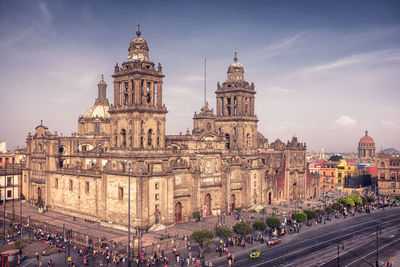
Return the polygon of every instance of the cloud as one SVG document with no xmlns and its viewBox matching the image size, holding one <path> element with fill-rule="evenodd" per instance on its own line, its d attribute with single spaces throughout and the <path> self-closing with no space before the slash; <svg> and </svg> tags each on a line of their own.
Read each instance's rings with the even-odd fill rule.
<svg viewBox="0 0 400 267">
<path fill-rule="evenodd" d="M 354 119 L 348 116 L 344 115 L 340 116 L 335 122 L 337 124 L 341 126 L 345 126 L 344 127 L 355 125 L 357 123 L 356 119 Z"/>
<path fill-rule="evenodd" d="M 332 62 L 325 63 L 318 65 L 306 68 L 298 72 L 301 74 L 307 74 L 324 71 L 330 71 L 334 69 L 338 69 L 362 63 L 364 64 L 369 63 L 374 63 L 394 61 L 400 61 L 400 49 L 386 49 L 384 50 L 380 50 L 367 53 L 360 54 L 356 54 L 338 59 Z"/>
<path fill-rule="evenodd" d="M 47 29 L 47 28 L 50 24 L 53 19 L 53 15 L 52 14 L 47 7 L 45 3 L 41 2 L 40 4 L 39 2 L 39 8 L 41 12 L 41 16 L 42 20 L 41 22 L 36 24 L 39 28 L 43 29 Z"/>
<path fill-rule="evenodd" d="M 245 55 L 245 57 L 255 59 L 259 60 L 257 61 L 261 61 L 267 58 L 271 58 L 282 54 L 287 51 L 294 46 L 297 41 L 302 37 L 304 33 L 299 33 L 287 39 L 281 40 L 277 42 L 263 47 Z"/>
</svg>

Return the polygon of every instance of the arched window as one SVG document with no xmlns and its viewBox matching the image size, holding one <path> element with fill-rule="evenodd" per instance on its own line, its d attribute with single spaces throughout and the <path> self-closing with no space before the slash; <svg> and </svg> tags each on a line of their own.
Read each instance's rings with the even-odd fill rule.
<svg viewBox="0 0 400 267">
<path fill-rule="evenodd" d="M 152 146 L 152 129 L 149 129 L 148 132 L 147 141 L 148 139 L 148 146 Z"/>
<path fill-rule="evenodd" d="M 94 126 L 95 126 L 94 129 L 95 133 L 99 134 L 100 132 L 100 123 L 96 122 Z"/>
<path fill-rule="evenodd" d="M 125 129 L 122 129 L 121 132 L 121 136 L 122 144 L 121 142 L 122 147 L 126 147 L 126 133 Z"/>
<path fill-rule="evenodd" d="M 226 148 L 229 149 L 230 149 L 230 135 L 229 134 L 225 134 L 226 142 Z"/>
<path fill-rule="evenodd" d="M 251 144 L 250 134 L 247 134 L 246 137 L 246 144 L 248 148 L 249 146 L 250 148 Z"/>
<path fill-rule="evenodd" d="M 146 100 L 147 100 L 147 104 L 150 104 L 151 100 L 151 94 L 149 93 L 147 93 Z"/>
<path fill-rule="evenodd" d="M 233 141 L 233 146 L 236 147 L 237 147 L 237 128 L 235 127 L 233 128 L 234 132 Z"/>
</svg>

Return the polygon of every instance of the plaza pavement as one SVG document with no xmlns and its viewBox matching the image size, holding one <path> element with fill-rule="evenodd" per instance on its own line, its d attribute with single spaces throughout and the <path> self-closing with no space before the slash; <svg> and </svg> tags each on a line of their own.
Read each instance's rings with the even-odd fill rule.
<svg viewBox="0 0 400 267">
<path fill-rule="evenodd" d="M 61 227 L 65 226 L 65 229 L 69 229 L 98 238 L 105 238 L 109 241 L 113 241 L 122 245 L 127 246 L 127 231 L 108 227 L 100 225 L 100 223 L 91 223 L 79 218 L 52 211 L 47 211 L 43 213 L 38 212 L 38 209 L 27 203 L 23 203 L 22 208 L 22 216 L 25 217 L 29 216 L 32 219 Z M 191 235 L 195 230 L 206 229 L 214 229 L 221 218 L 220 216 L 208 216 L 204 221 L 198 222 L 194 222 L 178 223 L 161 231 L 144 233 L 142 239 L 142 246 L 145 247 L 155 245 L 161 241 L 166 242 L 167 237 L 169 234 L 170 239 L 178 237 L 181 238 L 185 235 Z M 286 216 L 287 218 L 290 211 L 295 210 L 295 206 L 297 207 L 300 205 L 292 203 L 293 204 L 271 205 L 267 208 L 267 213 L 264 217 L 272 216 L 272 207 L 278 208 L 278 216 Z M 237 222 L 233 215 L 224 216 L 223 226 L 231 226 Z M 307 201 L 302 204 L 303 208 L 317 207 L 319 202 Z M 244 221 L 255 221 L 249 218 L 249 212 L 242 212 L 242 214 Z M 15 201 L 14 205 L 16 215 L 19 215 L 19 202 Z M 12 213 L 12 206 L 11 202 L 7 202 L 6 206 L 7 212 Z M 263 216 L 259 214 L 255 214 L 256 218 L 263 218 Z M 0 209 L 3 210 L 3 205 Z"/>
</svg>

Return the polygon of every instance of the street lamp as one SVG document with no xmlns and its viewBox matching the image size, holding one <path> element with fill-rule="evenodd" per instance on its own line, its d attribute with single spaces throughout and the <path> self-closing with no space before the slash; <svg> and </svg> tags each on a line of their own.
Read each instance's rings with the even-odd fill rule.
<svg viewBox="0 0 400 267">
<path fill-rule="evenodd" d="M 337 259 L 338 267 L 340 267 L 340 262 L 339 258 L 340 254 L 339 256 L 340 252 L 340 247 L 341 245 L 343 251 L 344 249 L 344 244 L 342 243 L 338 243 L 337 246 L 338 251 L 338 255 Z"/>
<path fill-rule="evenodd" d="M 7 174 L 7 161 L 4 165 L 4 192 L 3 209 L 4 207 L 3 214 L 3 244 L 7 243 L 6 242 L 6 223 L 5 219 L 6 215 L 6 199 L 7 195 L 6 193 L 7 189 L 6 185 L 7 179 L 6 180 Z"/>
<path fill-rule="evenodd" d="M 20 178 L 21 176 L 20 183 L 20 192 L 19 196 L 20 202 L 20 239 L 22 240 L 23 235 L 22 232 L 22 184 L 23 178 L 21 165 L 19 165 L 20 171 L 21 172 L 20 176 L 21 174 Z"/>
<path fill-rule="evenodd" d="M 130 260 L 131 254 L 131 249 L 130 232 L 130 196 L 130 185 L 131 167 L 131 163 L 129 160 L 128 165 L 128 267 L 131 267 L 131 258 Z"/>
<path fill-rule="evenodd" d="M 15 218 L 15 202 L 14 185 L 14 174 L 15 158 L 13 154 L 12 159 L 12 211 L 13 215 L 12 220 L 12 227 L 14 228 Z M 12 241 L 14 237 L 14 229 L 12 229 L 11 228 Z"/>
<path fill-rule="evenodd" d="M 376 267 L 379 267 L 379 263 L 378 261 L 379 257 L 378 242 L 378 234 L 381 234 L 382 230 L 382 228 L 378 225 L 377 224 L 376 231 Z"/>
</svg>

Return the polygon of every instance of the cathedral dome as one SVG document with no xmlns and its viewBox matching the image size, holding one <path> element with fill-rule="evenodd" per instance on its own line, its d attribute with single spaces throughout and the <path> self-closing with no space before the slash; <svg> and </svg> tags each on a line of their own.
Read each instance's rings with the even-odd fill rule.
<svg viewBox="0 0 400 267">
<path fill-rule="evenodd" d="M 106 97 L 106 91 L 107 85 L 104 80 L 104 76 L 102 74 L 100 82 L 98 84 L 98 97 L 95 102 L 95 103 L 83 116 L 83 118 L 87 119 L 94 118 L 110 118 L 109 109 L 109 103 L 107 98 Z"/>
<path fill-rule="evenodd" d="M 94 118 L 110 118 L 109 110 L 109 106 L 105 104 L 96 104 L 92 106 L 83 116 L 85 119 Z"/>
<path fill-rule="evenodd" d="M 136 33 L 137 37 L 131 40 L 130 44 L 129 49 L 128 48 L 129 54 L 127 60 L 129 61 L 138 60 L 142 61 L 146 60 L 147 61 L 149 60 L 148 53 L 149 50 L 147 42 L 144 38 L 140 37 L 141 36 L 140 25 L 138 25 L 138 29 Z"/>
<path fill-rule="evenodd" d="M 368 136 L 368 131 L 366 131 L 365 136 L 362 137 L 359 142 L 361 144 L 373 144 L 375 143 L 372 137 Z"/>
<path fill-rule="evenodd" d="M 236 61 L 238 60 L 237 56 L 237 53 L 235 52 L 234 62 L 230 64 L 227 72 L 228 76 L 228 77 L 227 81 L 234 82 L 240 81 L 244 81 L 244 69 L 242 64 Z"/>
</svg>

